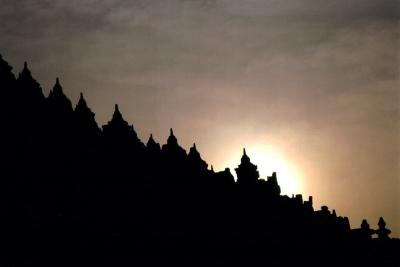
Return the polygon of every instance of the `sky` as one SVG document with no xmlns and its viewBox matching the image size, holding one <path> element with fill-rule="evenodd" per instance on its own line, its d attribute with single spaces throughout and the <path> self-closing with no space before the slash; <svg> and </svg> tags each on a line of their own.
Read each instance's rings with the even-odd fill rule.
<svg viewBox="0 0 400 267">
<path fill-rule="evenodd" d="M 400 1 L 382 0 L 156 0 L 149 1 L 95 0 L 34 0 L 28 1 L 0 0 L 0 53 L 13 66 L 15 75 L 22 69 L 23 62 L 27 61 L 33 75 L 41 84 L 46 96 L 59 76 L 65 92 L 75 104 L 81 91 L 95 114 L 100 126 L 110 120 L 116 102 L 126 120 L 133 126 L 144 143 L 152 132 L 159 143 L 165 143 L 171 127 L 183 147 L 188 150 L 194 141 L 205 160 L 217 170 L 238 166 L 244 147 L 264 178 L 276 170 L 283 194 L 302 193 L 305 199 L 312 194 L 316 210 L 325 204 L 342 216 L 349 216 L 352 227 L 358 227 L 364 217 L 374 229 L 382 215 L 395 236 L 400 236 L 400 162 L 399 19 Z"/>
</svg>

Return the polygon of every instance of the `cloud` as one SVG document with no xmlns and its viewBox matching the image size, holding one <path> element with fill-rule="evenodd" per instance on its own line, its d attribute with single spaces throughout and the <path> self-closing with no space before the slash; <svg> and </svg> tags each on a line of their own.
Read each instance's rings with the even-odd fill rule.
<svg viewBox="0 0 400 267">
<path fill-rule="evenodd" d="M 305 193 L 310 193 L 354 217 L 356 224 L 363 217 L 374 218 L 383 210 L 391 225 L 400 225 L 400 218 L 398 202 L 399 190 L 399 78 L 398 36 L 399 1 L 351 0 L 296 0 L 235 0 L 103 1 L 99 0 L 81 1 L 22 1 L 0 0 L 0 52 L 19 70 L 25 60 L 29 61 L 33 73 L 48 93 L 58 75 L 66 91 L 74 103 L 82 90 L 101 125 L 110 118 L 114 103 L 119 103 L 125 117 L 135 124 L 135 128 L 144 139 L 151 131 L 163 141 L 170 126 L 174 127 L 183 145 L 188 146 L 195 139 L 204 152 L 204 156 L 218 168 L 222 168 L 221 151 L 240 151 L 242 142 L 272 138 L 290 158 L 299 165 L 306 184 Z M 349 195 L 355 186 L 360 187 L 360 198 L 351 206 L 348 199 L 338 196 Z M 373 208 L 365 208 L 370 191 L 379 186 Z"/>
</svg>

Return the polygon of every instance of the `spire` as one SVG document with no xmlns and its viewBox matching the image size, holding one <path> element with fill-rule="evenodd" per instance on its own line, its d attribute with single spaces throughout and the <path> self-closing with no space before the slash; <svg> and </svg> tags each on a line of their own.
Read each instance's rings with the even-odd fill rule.
<svg viewBox="0 0 400 267">
<path fill-rule="evenodd" d="M 375 233 L 376 232 L 372 229 L 370 229 L 370 225 L 368 223 L 366 219 L 363 219 L 361 225 L 361 230 L 360 234 L 361 233 L 363 238 L 368 239 L 372 239 L 371 235 Z"/>
<path fill-rule="evenodd" d="M 77 104 L 75 107 L 75 112 L 76 112 L 82 115 L 85 114 L 85 116 L 89 115 L 89 117 L 94 118 L 95 115 L 88 106 L 85 99 L 84 100 L 83 94 L 81 91 L 80 96 Z M 97 124 L 96 122 L 96 126 L 97 128 Z"/>
<path fill-rule="evenodd" d="M 389 239 L 389 235 L 391 232 L 392 231 L 386 228 L 386 223 L 382 217 L 380 217 L 378 224 L 379 229 L 378 229 L 374 232 L 378 235 L 378 239 L 384 240 Z"/>
<path fill-rule="evenodd" d="M 111 122 L 112 121 L 123 121 L 125 122 L 124 124 L 128 125 L 127 122 L 124 121 L 124 120 L 120 111 L 119 112 L 119 108 L 118 104 L 115 104 L 114 111 L 112 118 Z"/>
<path fill-rule="evenodd" d="M 215 172 L 212 164 L 211 166 L 211 172 L 214 173 Z"/>
<path fill-rule="evenodd" d="M 170 134 L 167 140 L 167 143 L 162 146 L 162 151 L 168 155 L 168 157 L 172 157 L 176 159 L 177 160 L 186 160 L 186 155 L 187 157 L 186 150 L 181 147 L 178 143 L 178 141 L 174 134 L 173 130 L 174 129 L 170 128 Z"/>
<path fill-rule="evenodd" d="M 196 148 L 196 144 L 194 143 L 192 147 L 190 149 L 189 153 L 189 157 L 191 157 L 197 159 L 201 159 L 200 154 L 197 150 Z"/>
<path fill-rule="evenodd" d="M 243 154 L 241 160 L 241 161 L 243 164 L 247 164 L 250 163 L 250 159 L 246 153 L 246 149 L 244 147 L 243 150 Z"/>
<path fill-rule="evenodd" d="M 81 91 L 80 96 L 78 102 L 75 107 L 75 115 L 76 121 L 82 132 L 92 134 L 98 134 L 100 129 L 99 128 L 95 119 L 95 114 L 88 106 L 83 96 L 83 94 Z M 91 136 L 93 135 L 88 135 Z"/>
<path fill-rule="evenodd" d="M 24 66 L 21 72 L 19 73 L 17 81 L 18 82 L 18 86 L 26 99 L 25 98 L 26 103 L 23 105 L 27 106 L 32 104 L 33 103 L 38 103 L 44 100 L 44 96 L 40 84 L 33 78 L 29 69 L 28 66 L 27 62 L 24 62 Z"/>
<path fill-rule="evenodd" d="M 361 224 L 361 228 L 364 229 L 369 229 L 370 227 L 370 226 L 367 221 L 366 219 L 363 219 Z"/>
<path fill-rule="evenodd" d="M 119 108 L 118 104 L 115 104 L 115 109 L 113 114 L 112 121 L 120 121 L 122 122 L 123 120 L 124 124 L 128 125 L 127 124 L 127 122 L 125 122 L 121 113 L 119 110 Z"/>
<path fill-rule="evenodd" d="M 32 79 L 31 73 L 28 67 L 28 65 L 26 61 L 25 60 L 23 69 L 19 74 L 19 78 L 21 79 L 25 78 Z"/>
<path fill-rule="evenodd" d="M 386 223 L 383 218 L 384 217 L 380 217 L 378 224 L 379 228 L 385 228 L 386 224 Z"/>
<path fill-rule="evenodd" d="M 168 137 L 167 144 L 172 145 L 177 145 L 178 141 L 177 143 L 177 139 L 174 135 L 173 130 L 174 129 L 170 128 L 170 136 Z"/>
<path fill-rule="evenodd" d="M 54 86 L 52 92 L 53 90 L 53 93 L 58 95 L 62 95 L 64 94 L 62 89 L 62 85 L 61 87 L 59 79 L 57 76 L 56 81 L 56 82 Z"/>
<path fill-rule="evenodd" d="M 55 84 L 50 92 L 48 97 L 47 100 L 53 111 L 59 114 L 64 114 L 65 116 L 74 110 L 72 106 L 72 104 L 68 97 L 64 94 L 59 78 L 57 76 Z"/>
<path fill-rule="evenodd" d="M 157 152 L 161 150 L 160 144 L 155 141 L 152 134 L 151 133 L 148 141 L 146 145 L 147 148 L 152 152 Z"/>
<path fill-rule="evenodd" d="M 115 104 L 115 109 L 111 120 L 107 124 L 103 126 L 103 133 L 109 138 L 113 139 L 114 141 L 124 145 L 129 144 L 133 144 L 141 147 L 145 147 L 144 146 L 139 139 L 133 127 L 133 125 L 129 125 L 127 121 L 125 121 L 119 109 L 118 104 Z"/>
<path fill-rule="evenodd" d="M 196 148 L 196 144 L 194 143 L 189 152 L 188 157 L 189 162 L 193 165 L 191 166 L 197 169 L 198 168 L 200 168 L 202 170 L 207 170 L 208 166 L 208 164 L 202 159 L 200 154 L 197 150 Z"/>
<path fill-rule="evenodd" d="M 192 147 L 191 147 L 189 152 L 190 152 L 189 154 L 195 155 L 195 156 L 200 158 L 200 154 L 197 150 L 196 145 L 194 142 Z"/>
<path fill-rule="evenodd" d="M 259 177 L 259 173 L 257 169 L 257 166 L 252 163 L 251 162 L 249 157 L 247 156 L 245 148 L 243 148 L 243 156 L 242 156 L 240 165 L 235 170 L 237 174 L 238 179 L 236 180 L 240 183 L 245 183 L 249 184 L 257 182 Z"/>
<path fill-rule="evenodd" d="M 156 143 L 154 139 L 152 134 L 151 133 L 147 143 L 147 147 L 157 144 Z"/>
<path fill-rule="evenodd" d="M 83 94 L 81 91 L 80 96 L 77 104 L 77 108 L 78 106 L 87 108 L 87 104 L 83 96 Z"/>
</svg>

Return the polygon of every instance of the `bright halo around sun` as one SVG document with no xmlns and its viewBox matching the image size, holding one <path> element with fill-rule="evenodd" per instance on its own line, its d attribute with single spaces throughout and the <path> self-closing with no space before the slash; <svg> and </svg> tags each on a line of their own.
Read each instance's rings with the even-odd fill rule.
<svg viewBox="0 0 400 267">
<path fill-rule="evenodd" d="M 289 160 L 285 158 L 278 151 L 260 147 L 256 147 L 249 150 L 247 153 L 253 163 L 258 166 L 260 177 L 265 179 L 273 173 L 271 172 L 276 172 L 277 174 L 278 183 L 281 188 L 281 193 L 284 195 L 288 195 L 301 193 L 301 188 L 299 178 L 297 172 L 292 164 Z"/>
<path fill-rule="evenodd" d="M 262 146 L 253 146 L 251 147 L 246 147 L 246 152 L 250 159 L 253 164 L 257 165 L 260 176 L 260 178 L 267 180 L 267 176 L 271 176 L 274 171 L 277 175 L 278 184 L 280 185 L 282 195 L 287 195 L 298 194 L 302 193 L 302 188 L 300 178 L 296 169 L 293 163 L 289 159 L 284 157 L 283 154 L 279 153 L 279 150 L 272 147 Z M 234 168 L 235 168 L 239 165 L 242 154 L 242 149 L 240 155 L 236 155 L 235 159 L 231 159 L 226 163 L 231 169 L 232 174 L 236 175 Z"/>
</svg>

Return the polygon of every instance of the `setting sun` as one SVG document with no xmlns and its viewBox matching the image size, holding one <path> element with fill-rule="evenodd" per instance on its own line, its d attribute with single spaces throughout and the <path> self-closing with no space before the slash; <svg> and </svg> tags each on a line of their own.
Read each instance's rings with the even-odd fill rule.
<svg viewBox="0 0 400 267">
<path fill-rule="evenodd" d="M 281 188 L 281 194 L 286 195 L 297 194 L 302 193 L 303 189 L 299 175 L 293 163 L 281 153 L 280 153 L 278 149 L 271 146 L 263 145 L 255 145 L 246 147 L 247 154 L 250 158 L 252 163 L 257 165 L 261 179 L 265 179 L 275 171 L 277 174 L 278 182 Z M 240 162 L 240 159 L 242 151 L 233 154 L 233 157 L 226 162 L 225 166 L 229 166 L 233 174 L 235 175 L 234 170 Z"/>
</svg>

